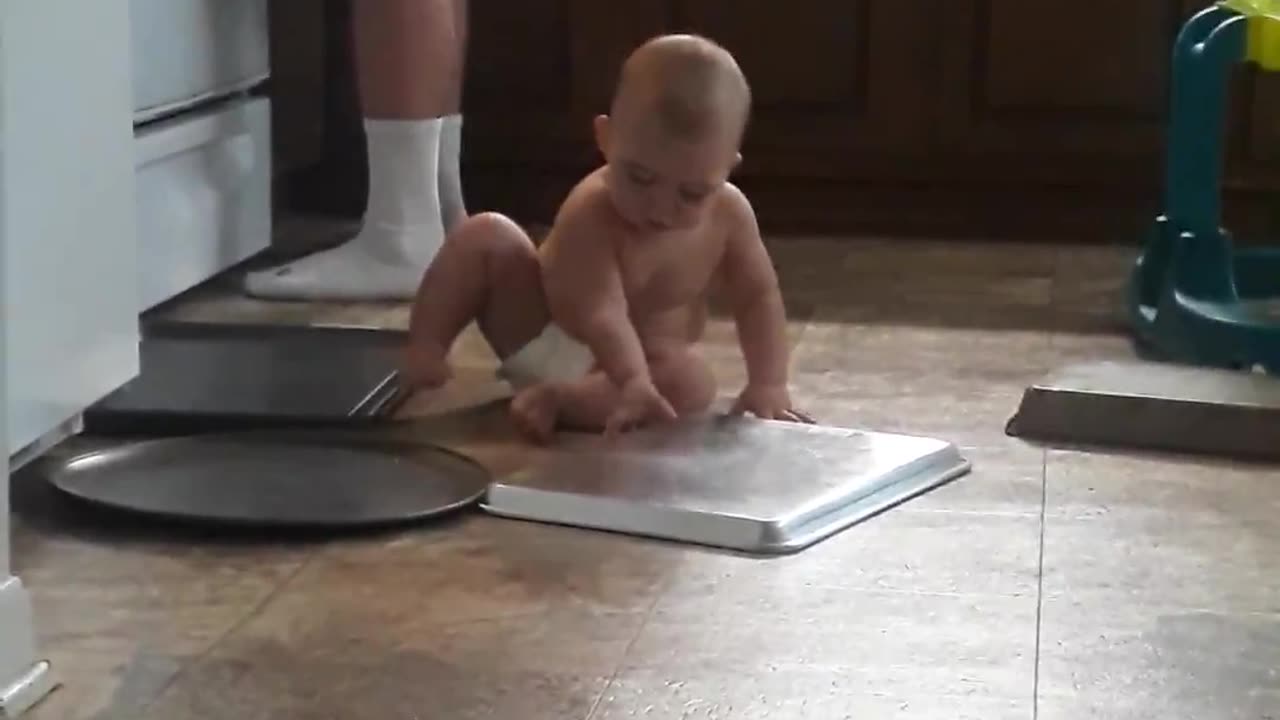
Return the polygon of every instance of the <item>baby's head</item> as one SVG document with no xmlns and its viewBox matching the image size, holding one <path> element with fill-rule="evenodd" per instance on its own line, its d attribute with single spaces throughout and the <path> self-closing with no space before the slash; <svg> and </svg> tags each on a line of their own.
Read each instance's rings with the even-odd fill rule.
<svg viewBox="0 0 1280 720">
<path fill-rule="evenodd" d="M 699 223 L 712 195 L 724 184 L 740 159 L 739 150 L 750 113 L 751 93 L 747 81 L 730 52 L 708 39 L 690 35 L 665 35 L 646 42 L 629 57 L 623 67 L 609 115 L 596 118 L 596 141 L 608 164 L 607 176 L 611 196 L 621 216 L 638 227 L 653 231 L 692 227 Z"/>
</svg>

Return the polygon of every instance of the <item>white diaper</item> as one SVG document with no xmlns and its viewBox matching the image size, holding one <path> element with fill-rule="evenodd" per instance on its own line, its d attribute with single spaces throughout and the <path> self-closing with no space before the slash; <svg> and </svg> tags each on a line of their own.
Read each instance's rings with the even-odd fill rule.
<svg viewBox="0 0 1280 720">
<path fill-rule="evenodd" d="M 539 335 L 504 361 L 498 371 L 498 375 L 517 389 L 548 381 L 570 381 L 583 378 L 594 366 L 594 356 L 589 348 L 566 333 L 557 324 L 549 323 Z"/>
</svg>

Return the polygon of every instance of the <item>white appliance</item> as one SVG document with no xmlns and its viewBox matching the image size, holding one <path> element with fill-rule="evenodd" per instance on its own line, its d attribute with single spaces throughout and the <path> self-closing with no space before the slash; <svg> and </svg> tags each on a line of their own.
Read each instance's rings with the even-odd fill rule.
<svg viewBox="0 0 1280 720">
<path fill-rule="evenodd" d="M 3 293 L 4 438 L 10 453 L 54 432 L 83 408 L 138 373 L 137 292 L 128 0 L 17 0 L 0 4 L 0 289 Z M 0 717 L 12 717 L 47 692 L 52 675 L 36 654 L 30 601 L 20 582 L 12 575 L 9 554 L 8 473 L 0 483 Z"/>
<path fill-rule="evenodd" d="M 83 410 L 137 375 L 139 368 L 138 314 L 268 246 L 270 229 L 270 102 L 245 92 L 268 76 L 267 0 L 14 0 L 0 4 L 0 314 L 3 318 L 0 435 L 7 446 L 11 468 L 74 430 Z M 0 719 L 16 716 L 49 691 L 53 672 L 36 651 L 31 602 L 10 564 L 9 474 L 0 478 Z"/>
<path fill-rule="evenodd" d="M 136 131 L 139 313 L 169 299 L 269 247 L 271 230 L 271 162 L 270 101 L 246 93 L 269 77 L 268 0 L 131 0 L 133 91 Z"/>
<path fill-rule="evenodd" d="M 136 122 L 142 122 L 189 108 L 198 103 L 230 95 L 257 85 L 269 76 L 268 11 L 266 0 L 131 0 L 132 59 L 134 71 L 133 92 Z"/>
</svg>

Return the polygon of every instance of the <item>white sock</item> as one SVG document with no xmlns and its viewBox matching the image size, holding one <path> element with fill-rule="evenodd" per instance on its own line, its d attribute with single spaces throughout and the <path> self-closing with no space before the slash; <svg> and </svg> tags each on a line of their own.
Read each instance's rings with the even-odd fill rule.
<svg viewBox="0 0 1280 720">
<path fill-rule="evenodd" d="M 444 120 L 436 119 L 402 121 L 368 120 L 364 123 L 368 147 L 369 185 L 367 207 L 361 231 L 348 243 L 300 259 L 277 268 L 248 274 L 244 284 L 248 294 L 262 298 L 287 300 L 411 300 L 423 275 L 443 243 L 444 235 L 438 187 L 440 142 Z"/>
<path fill-rule="evenodd" d="M 446 232 L 452 232 L 457 225 L 467 218 L 460 168 L 460 161 L 463 117 L 460 113 L 444 117 L 444 125 L 441 134 L 438 183 L 442 218 Z"/>
</svg>

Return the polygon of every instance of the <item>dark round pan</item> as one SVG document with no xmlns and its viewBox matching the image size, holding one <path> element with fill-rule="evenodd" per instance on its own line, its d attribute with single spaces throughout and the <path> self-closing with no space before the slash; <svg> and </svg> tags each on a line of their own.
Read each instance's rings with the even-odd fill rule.
<svg viewBox="0 0 1280 720">
<path fill-rule="evenodd" d="M 52 487 L 77 499 L 102 507 L 184 522 L 259 527 L 307 529 L 354 528 L 398 524 L 432 518 L 477 504 L 491 481 L 488 471 L 474 461 L 444 449 L 411 443 L 343 442 L 318 434 L 241 433 L 200 435 L 146 440 L 80 454 L 48 467 L 47 474 Z"/>
</svg>

